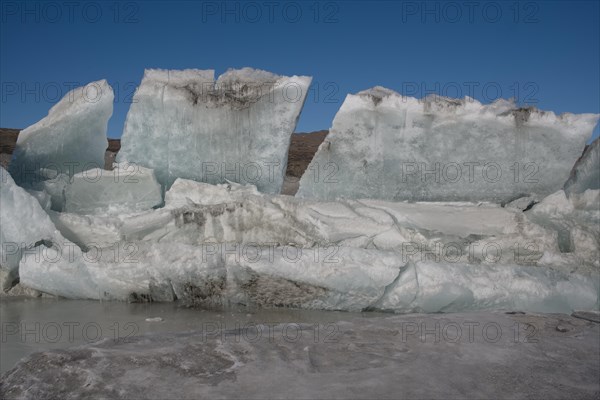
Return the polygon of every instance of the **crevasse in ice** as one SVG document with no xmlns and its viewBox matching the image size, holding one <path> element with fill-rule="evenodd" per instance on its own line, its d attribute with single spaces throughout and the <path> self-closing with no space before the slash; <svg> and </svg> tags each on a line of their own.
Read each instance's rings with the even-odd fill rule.
<svg viewBox="0 0 600 400">
<path fill-rule="evenodd" d="M 568 193 L 582 193 L 589 189 L 600 189 L 600 138 L 596 138 L 589 146 L 587 146 L 582 155 L 577 161 L 572 170 L 569 179 L 565 184 L 565 191 Z"/>
</svg>

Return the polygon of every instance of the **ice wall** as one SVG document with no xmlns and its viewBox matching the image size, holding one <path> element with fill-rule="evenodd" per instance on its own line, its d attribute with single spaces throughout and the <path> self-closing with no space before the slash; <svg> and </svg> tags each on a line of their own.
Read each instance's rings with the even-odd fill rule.
<svg viewBox="0 0 600 400">
<path fill-rule="evenodd" d="M 569 313 L 575 310 L 596 308 L 598 303 L 598 275 L 591 277 L 554 271 L 537 267 L 506 265 L 467 265 L 459 263 L 438 263 L 430 261 L 420 261 L 408 266 L 377 304 L 375 308 L 405 313 L 418 312 L 453 312 L 469 310 L 489 309 L 526 310 L 541 312 L 560 312 Z"/>
<path fill-rule="evenodd" d="M 322 202 L 257 193 L 255 187 L 232 184 L 214 185 L 178 179 L 166 194 L 164 208 L 133 214 L 83 216 L 69 213 L 50 213 L 52 220 L 68 239 L 85 248 L 90 243 L 103 246 L 120 240 L 170 242 L 198 245 L 209 243 L 266 243 L 307 248 L 322 246 L 352 247 L 396 251 L 406 260 L 432 257 L 467 263 L 485 263 L 488 258 L 494 263 L 541 266 L 585 273 L 598 270 L 597 254 L 600 237 L 598 199 L 599 191 L 588 191 L 585 195 L 568 198 L 560 191 L 548 197 L 526 213 L 492 204 L 460 203 L 409 203 L 378 200 L 351 200 Z M 576 246 L 564 246 L 565 229 L 581 238 Z"/>
<path fill-rule="evenodd" d="M 129 242 L 117 251 L 113 248 L 100 252 L 101 257 L 86 255 L 77 250 L 71 260 L 63 254 L 51 255 L 57 262 L 50 262 L 46 259 L 37 262 L 31 257 L 24 258 L 20 267 L 22 283 L 28 287 L 69 298 L 144 301 L 172 301 L 176 299 L 198 306 L 237 304 L 264 307 L 291 307 L 314 309 L 359 311 L 364 310 L 381 310 L 401 312 L 444 312 L 485 309 L 512 309 L 542 312 L 569 312 L 579 309 L 592 309 L 598 307 L 598 275 L 589 276 L 560 272 L 545 268 L 510 265 L 467 265 L 459 263 L 420 261 L 414 264 L 403 261 L 399 253 L 370 249 L 342 247 L 332 255 L 328 249 L 318 247 L 292 251 L 287 247 L 247 246 L 240 252 L 224 249 L 222 244 L 194 246 L 177 243 Z"/>
<path fill-rule="evenodd" d="M 112 116 L 114 95 L 112 89 L 106 80 L 100 80 L 72 90 L 65 95 L 58 103 L 51 108 L 47 116 L 35 124 L 26 128 L 19 133 L 9 170 L 17 183 L 21 185 L 41 182 L 54 177 L 58 174 L 71 175 L 92 168 L 102 168 L 104 164 L 104 156 L 108 143 L 106 134 L 108 119 Z"/>
<path fill-rule="evenodd" d="M 18 186 L 10 175 L 4 168 L 0 166 L 0 283 L 3 290 L 9 290 L 18 278 L 18 266 L 24 252 L 44 242 L 62 241 L 62 236 L 41 206 L 38 200 L 22 188 Z"/>
<path fill-rule="evenodd" d="M 542 197 L 559 190 L 567 179 L 571 168 L 583 149 L 598 119 L 596 114 L 563 114 L 559 116 L 531 108 L 517 110 L 511 101 L 499 100 L 487 106 L 467 97 L 461 100 L 430 96 L 420 100 L 403 96 L 386 88 L 376 87 L 353 95 L 348 95 L 336 116 L 329 134 L 320 147 L 300 182 L 298 197 L 324 199 L 345 198 L 368 198 L 417 201 L 489 201 L 503 203 L 531 194 L 536 194 Z"/>
<path fill-rule="evenodd" d="M 473 309 L 510 309 L 563 312 L 578 308 L 586 309 L 598 307 L 598 211 L 599 191 L 588 191 L 585 196 L 568 198 L 560 190 L 526 213 L 492 204 L 460 203 L 408 203 L 379 200 L 350 200 L 322 202 L 259 193 L 254 187 L 235 184 L 213 185 L 178 178 L 166 194 L 164 208 L 129 214 L 83 215 L 51 212 L 51 218 L 67 238 L 79 245 L 72 257 L 58 256 L 40 260 L 31 257 L 21 260 L 20 269 L 23 284 L 48 293 L 75 298 L 169 301 L 179 299 L 194 304 L 237 304 L 347 310 L 378 309 L 402 312 L 431 312 Z M 579 242 L 569 249 L 562 245 L 562 229 L 568 229 Z"/>
<path fill-rule="evenodd" d="M 177 177 L 216 184 L 228 181 L 254 184 L 260 191 L 268 193 L 279 193 L 283 183 L 291 134 L 294 130 L 312 78 L 303 76 L 286 77 L 259 70 L 245 68 L 238 70 L 229 70 L 214 81 L 212 70 L 191 70 L 175 71 L 147 69 L 141 84 L 136 93 L 125 123 L 121 149 L 117 157 L 117 161 L 130 161 L 155 170 L 159 182 L 169 188 Z"/>
<path fill-rule="evenodd" d="M 89 162 L 97 152 L 103 166 L 106 122 L 112 111 L 112 92 L 105 81 L 95 82 L 108 93 L 91 106 L 77 97 L 96 87 L 92 84 L 73 91 L 74 101 L 61 100 L 43 121 L 26 130 L 12 167 L 27 189 L 22 189 L 2 170 L 0 243 L 2 247 L 0 281 L 6 289 L 19 277 L 24 287 L 70 298 L 167 301 L 179 299 L 192 304 L 245 304 L 251 306 L 410 312 L 436 312 L 499 308 L 555 312 L 599 308 L 600 190 L 589 188 L 597 170 L 597 142 L 583 154 L 565 191 L 561 188 L 599 116 L 590 114 L 560 116 L 531 109 L 515 109 L 513 103 L 502 100 L 486 106 L 471 99 L 405 98 L 382 87 L 348 96 L 334 121 L 333 127 L 302 179 L 299 197 L 273 195 L 281 189 L 290 139 L 310 82 L 309 77 L 282 77 L 263 71 L 244 69 L 229 71 L 214 81 L 212 71 L 187 70 L 183 71 L 147 70 L 128 114 L 119 164 L 114 171 L 101 170 Z M 163 203 L 159 183 L 168 188 Z"/>
</svg>

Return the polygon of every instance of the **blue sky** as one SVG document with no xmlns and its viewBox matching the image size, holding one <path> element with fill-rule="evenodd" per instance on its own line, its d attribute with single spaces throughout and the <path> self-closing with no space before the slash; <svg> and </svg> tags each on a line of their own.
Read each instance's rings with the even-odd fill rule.
<svg viewBox="0 0 600 400">
<path fill-rule="evenodd" d="M 598 1 L 427 1 L 288 1 L 225 2 L 219 1 L 132 1 L 42 2 L 2 1 L 0 51 L 1 92 L 0 127 L 24 128 L 44 117 L 51 106 L 75 84 L 106 78 L 116 91 L 115 110 L 107 131 L 110 137 L 120 137 L 131 97 L 146 68 L 182 69 L 187 68 L 215 69 L 217 76 L 228 68 L 249 66 L 287 75 L 312 75 L 313 83 L 296 131 L 313 131 L 329 127 L 346 94 L 381 85 L 405 94 L 421 97 L 431 92 L 456 97 L 470 95 L 486 103 L 498 97 L 516 97 L 519 103 L 557 112 L 600 112 L 600 10 Z"/>
</svg>

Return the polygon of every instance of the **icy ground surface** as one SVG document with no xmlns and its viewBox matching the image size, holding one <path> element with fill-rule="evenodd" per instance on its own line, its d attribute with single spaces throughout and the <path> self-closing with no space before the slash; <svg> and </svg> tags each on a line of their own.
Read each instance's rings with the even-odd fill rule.
<svg viewBox="0 0 600 400">
<path fill-rule="evenodd" d="M 596 398 L 600 392 L 598 377 L 600 373 L 600 324 L 563 314 L 509 314 L 494 312 L 392 316 L 374 313 L 363 314 L 282 310 L 242 311 L 206 311 L 178 309 L 172 305 L 136 305 L 74 301 L 10 300 L 2 299 L 2 326 L 28 321 L 30 331 L 36 321 L 40 323 L 39 333 L 52 322 L 62 326 L 61 343 L 44 343 L 56 333 L 42 333 L 36 344 L 32 333 L 22 339 L 20 333 L 2 333 L 10 351 L 2 353 L 1 397 L 35 399 L 96 397 L 119 398 L 395 398 L 547 398 Z M 93 343 L 82 338 L 82 326 L 93 321 L 103 330 L 105 339 Z M 73 329 L 78 340 L 69 343 L 65 322 L 81 324 Z M 34 351 L 43 351 L 28 356 L 14 366 L 16 359 Z M 115 322 L 118 326 L 118 341 L 113 337 Z M 138 330 L 124 329 L 127 322 Z M 96 336 L 94 329 L 89 329 L 88 336 Z"/>
<path fill-rule="evenodd" d="M 147 333 L 160 333 L 194 331 L 211 328 L 213 324 L 225 324 L 225 328 L 235 328 L 236 322 L 242 326 L 249 324 L 294 322 L 303 323 L 319 323 L 323 325 L 352 317 L 370 318 L 387 314 L 373 312 L 355 313 L 328 311 L 289 309 L 267 309 L 242 307 L 225 309 L 221 308 L 208 309 L 190 308 L 177 303 L 151 303 L 102 302 L 87 300 L 70 300 L 47 298 L 2 297 L 0 301 L 0 324 L 5 328 L 1 331 L 0 374 L 12 368 L 21 358 L 34 352 L 65 348 L 90 343 L 99 335 L 104 338 L 126 338 Z M 148 318 L 163 318 L 163 323 L 148 322 Z M 27 329 L 38 334 L 27 334 Z M 59 324 L 59 331 L 55 330 L 55 324 Z M 39 322 L 39 330 L 35 327 Z"/>
<path fill-rule="evenodd" d="M 297 197 L 326 199 L 345 198 L 374 198 L 398 201 L 490 201 L 504 204 L 524 195 L 536 194 L 542 197 L 561 189 L 599 119 L 597 114 L 557 114 L 533 109 L 519 109 L 514 102 L 501 99 L 486 106 L 471 98 L 454 99 L 437 96 L 429 96 L 421 100 L 405 96 L 383 87 L 376 87 L 356 94 L 349 94 L 336 115 L 328 135 L 320 146 L 306 172 L 301 179 Z"/>
</svg>

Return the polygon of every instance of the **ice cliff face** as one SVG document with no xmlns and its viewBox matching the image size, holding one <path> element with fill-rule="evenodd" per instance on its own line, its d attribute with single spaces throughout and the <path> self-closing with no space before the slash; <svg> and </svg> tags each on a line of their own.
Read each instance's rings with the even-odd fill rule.
<svg viewBox="0 0 600 400">
<path fill-rule="evenodd" d="M 596 307 L 598 299 L 597 250 L 598 230 L 584 221 L 599 217 L 587 213 L 592 196 L 574 203 L 559 192 L 553 197 L 564 198 L 565 205 L 550 198 L 536 210 L 537 224 L 523 212 L 491 204 L 447 203 L 396 203 L 378 200 L 321 202 L 261 194 L 254 187 L 231 184 L 217 186 L 178 179 L 166 194 L 165 208 L 132 214 L 84 216 L 66 213 L 51 213 L 52 220 L 78 248 L 69 258 L 58 253 L 47 260 L 27 257 L 20 264 L 21 280 L 26 286 L 49 293 L 75 298 L 170 301 L 177 299 L 196 305 L 235 304 L 270 307 L 279 306 L 341 310 L 379 309 L 402 312 L 431 312 L 497 308 L 554 311 Z M 582 237 L 577 247 L 562 249 L 557 227 Z M 580 219 L 570 218 L 574 212 L 580 212 Z"/>
<path fill-rule="evenodd" d="M 311 81 L 310 77 L 300 76 L 286 77 L 259 70 L 245 68 L 240 70 L 229 70 L 214 81 L 212 70 L 186 70 L 180 71 L 146 70 L 141 84 L 136 93 L 127 118 L 122 138 L 122 146 L 116 160 L 132 162 L 155 170 L 159 182 L 168 188 L 178 177 L 215 184 L 230 181 L 253 184 L 264 193 L 280 193 L 286 167 L 290 136 L 294 130 Z"/>
<path fill-rule="evenodd" d="M 16 185 L 12 177 L 4 168 L 0 166 L 0 282 L 2 290 L 9 290 L 18 280 L 18 266 L 24 252 L 32 251 L 37 252 L 34 248 L 45 243 L 49 246 L 54 242 L 64 241 L 64 239 L 40 205 L 39 201 L 22 188 Z"/>
<path fill-rule="evenodd" d="M 315 156 L 300 182 L 298 197 L 323 199 L 346 198 L 372 198 L 392 200 L 427 201 L 489 201 L 504 203 L 526 195 L 535 194 L 543 197 L 560 189 L 569 176 L 570 169 L 579 156 L 598 119 L 596 114 L 564 114 L 559 116 L 531 108 L 517 110 L 514 103 L 502 99 L 486 106 L 469 97 L 461 100 L 430 96 L 422 100 L 404 96 L 385 88 L 377 87 L 347 97 L 335 118 L 329 134 Z"/>
<path fill-rule="evenodd" d="M 106 134 L 108 121 L 112 114 L 114 95 L 106 80 L 100 80 L 75 89 L 67 93 L 49 112 L 47 117 L 20 132 L 10 166 L 10 173 L 19 185 L 38 185 L 45 180 L 54 178 L 59 175 L 71 176 L 76 173 L 93 168 L 102 168 L 104 164 L 104 156 L 108 143 Z"/>
</svg>

